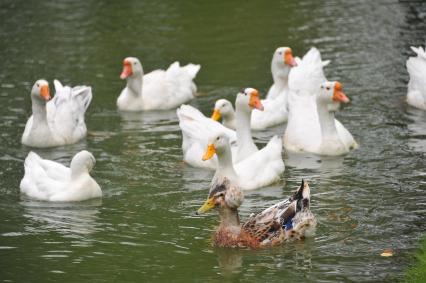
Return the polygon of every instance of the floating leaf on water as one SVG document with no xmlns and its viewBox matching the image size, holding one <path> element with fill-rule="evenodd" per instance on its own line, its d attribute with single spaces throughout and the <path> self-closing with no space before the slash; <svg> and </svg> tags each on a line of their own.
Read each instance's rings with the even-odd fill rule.
<svg viewBox="0 0 426 283">
<path fill-rule="evenodd" d="M 385 249 L 381 254 L 382 257 L 389 257 L 393 256 L 393 250 L 391 249 Z"/>
</svg>

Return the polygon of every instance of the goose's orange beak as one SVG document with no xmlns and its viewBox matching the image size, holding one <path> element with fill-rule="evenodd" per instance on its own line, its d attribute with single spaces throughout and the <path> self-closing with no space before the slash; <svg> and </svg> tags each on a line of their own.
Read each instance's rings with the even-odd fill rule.
<svg viewBox="0 0 426 283">
<path fill-rule="evenodd" d="M 333 97 L 333 101 L 338 102 L 347 103 L 351 100 L 344 94 L 342 85 L 340 82 L 336 82 L 334 88 Z"/>
<path fill-rule="evenodd" d="M 216 150 L 214 144 L 209 144 L 205 153 L 202 158 L 203 162 L 204 161 L 208 160 L 212 158 L 216 152 Z"/>
<path fill-rule="evenodd" d="M 285 64 L 289 65 L 291 67 L 297 66 L 297 64 L 292 54 L 292 50 L 290 49 L 288 49 L 284 54 L 284 60 Z"/>
<path fill-rule="evenodd" d="M 255 90 L 250 93 L 249 107 L 255 108 L 261 111 L 265 110 L 264 109 L 264 107 L 261 102 L 259 98 L 259 94 L 257 90 Z"/>
<path fill-rule="evenodd" d="M 121 79 L 125 79 L 133 74 L 131 64 L 129 61 L 125 60 L 123 62 L 123 68 L 122 72 L 120 76 Z"/>
<path fill-rule="evenodd" d="M 211 119 L 216 120 L 214 121 L 219 121 L 221 117 L 221 113 L 219 109 L 214 109 L 213 113 L 212 114 Z"/>
<path fill-rule="evenodd" d="M 43 85 L 42 87 L 41 85 L 40 91 L 40 95 L 45 101 L 49 101 L 51 99 L 49 86 L 47 85 Z"/>
</svg>

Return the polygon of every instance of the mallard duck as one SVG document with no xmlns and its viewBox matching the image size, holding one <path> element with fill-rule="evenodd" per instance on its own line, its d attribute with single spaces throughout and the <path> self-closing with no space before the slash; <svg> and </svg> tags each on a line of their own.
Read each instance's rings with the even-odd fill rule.
<svg viewBox="0 0 426 283">
<path fill-rule="evenodd" d="M 208 198 L 202 206 L 198 209 L 197 214 L 204 213 L 216 207 L 219 211 L 220 219 L 220 223 L 213 237 L 213 245 L 223 247 L 240 247 L 257 248 L 278 245 L 288 239 L 300 239 L 313 234 L 316 226 L 316 220 L 310 209 L 310 189 L 308 183 L 303 180 L 301 185 L 291 197 L 268 208 L 259 214 L 250 216 L 246 222 L 241 225 L 238 213 L 238 208 L 243 202 L 244 196 L 239 184 L 240 178 L 234 169 L 230 152 L 229 142 L 226 136 L 222 135 L 218 135 L 213 142 L 209 144 L 205 153 L 203 159 L 207 160 L 216 154 L 218 159 L 218 168 L 213 178 Z"/>
<path fill-rule="evenodd" d="M 122 91 L 117 100 L 117 105 L 119 110 L 128 111 L 159 110 L 173 109 L 188 101 L 193 98 L 196 91 L 196 86 L 193 80 L 196 77 L 201 65 L 189 64 L 185 66 L 180 66 L 179 62 L 175 62 L 166 70 L 155 70 L 145 75 L 140 61 L 134 57 L 126 57 L 123 62 L 123 70 L 119 78 L 127 80 L 127 85 Z"/>
</svg>

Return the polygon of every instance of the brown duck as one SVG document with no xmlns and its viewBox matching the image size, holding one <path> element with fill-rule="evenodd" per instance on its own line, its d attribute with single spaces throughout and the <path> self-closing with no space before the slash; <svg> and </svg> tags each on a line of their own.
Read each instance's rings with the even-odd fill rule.
<svg viewBox="0 0 426 283">
<path fill-rule="evenodd" d="M 268 208 L 256 215 L 252 214 L 246 222 L 241 225 L 238 213 L 238 208 L 242 203 L 244 198 L 243 193 L 238 184 L 238 177 L 233 167 L 231 151 L 228 138 L 223 134 L 217 134 L 211 141 L 203 158 L 205 160 L 212 158 L 215 153 L 218 158 L 218 167 L 214 176 L 207 200 L 197 213 L 200 214 L 214 208 L 218 208 L 220 219 L 220 223 L 213 237 L 213 245 L 223 247 L 239 247 L 258 248 L 268 246 L 275 246 L 280 244 L 289 239 L 300 239 L 314 234 L 317 222 L 310 210 L 310 189 L 308 183 L 303 180 L 300 187 L 287 199 L 280 202 Z"/>
</svg>

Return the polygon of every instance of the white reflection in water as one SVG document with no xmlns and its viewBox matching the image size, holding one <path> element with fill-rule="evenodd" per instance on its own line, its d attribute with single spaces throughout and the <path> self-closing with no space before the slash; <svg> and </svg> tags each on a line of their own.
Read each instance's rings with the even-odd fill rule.
<svg viewBox="0 0 426 283">
<path fill-rule="evenodd" d="M 34 229 L 39 230 L 41 232 L 54 231 L 66 235 L 76 236 L 92 234 L 97 231 L 97 223 L 99 210 L 102 204 L 102 199 L 95 199 L 87 201 L 75 203 L 45 202 L 23 198 L 21 204 L 25 210 L 23 214 L 29 221 L 29 223 L 25 225 L 25 229 L 34 232 Z"/>
<path fill-rule="evenodd" d="M 409 146 L 413 148 L 415 151 L 426 152 L 426 111 L 412 108 L 408 109 L 408 118 L 413 122 L 408 124 L 408 129 L 410 133 L 408 141 Z"/>
<path fill-rule="evenodd" d="M 167 127 L 163 128 L 171 123 L 170 122 L 177 120 L 176 110 L 168 110 L 166 111 L 150 111 L 132 112 L 120 111 L 119 113 L 122 120 L 122 125 L 123 131 L 139 130 L 150 131 L 166 131 L 171 130 Z M 172 130 L 175 128 L 174 126 Z"/>
</svg>

